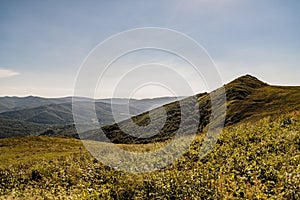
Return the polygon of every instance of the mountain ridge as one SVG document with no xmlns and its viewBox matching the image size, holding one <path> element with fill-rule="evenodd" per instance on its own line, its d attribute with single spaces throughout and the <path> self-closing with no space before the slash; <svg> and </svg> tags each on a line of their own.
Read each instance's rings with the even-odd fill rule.
<svg viewBox="0 0 300 200">
<path fill-rule="evenodd" d="M 58 98 L 59 99 L 54 98 L 48 99 L 39 97 L 27 96 L 29 97 L 3 98 L 0 97 L 0 105 L 6 104 L 7 100 L 18 99 L 19 102 L 11 103 L 15 105 L 19 103 L 19 106 L 15 107 L 16 110 L 12 110 L 0 113 L 0 137 L 16 136 L 37 135 L 37 133 L 42 135 L 46 132 L 45 134 L 49 133 L 49 129 L 54 131 L 56 136 L 59 132 L 63 135 L 70 135 L 74 136 L 76 132 L 75 127 L 69 126 L 73 124 L 72 101 L 72 97 Z M 120 98 L 114 99 L 99 99 L 95 100 L 86 98 L 75 97 L 75 100 L 82 102 L 91 102 L 95 101 L 97 115 L 102 124 L 111 124 L 115 122 L 112 112 L 112 105 L 114 105 L 114 111 L 118 114 L 120 120 L 128 118 L 132 115 L 142 113 L 152 108 L 153 105 L 159 106 L 177 99 L 176 97 L 165 97 L 141 100 Z M 17 122 L 19 128 L 15 129 L 13 124 Z M 129 106 L 129 116 L 125 111 Z M 63 134 L 64 129 L 68 134 Z M 33 98 L 35 102 L 30 102 Z M 29 101 L 29 105 L 25 103 Z"/>
<path fill-rule="evenodd" d="M 231 81 L 223 86 L 226 92 L 226 111 L 225 126 L 233 125 L 242 122 L 258 120 L 265 116 L 288 112 L 300 109 L 300 86 L 275 86 L 267 84 L 253 76 L 247 74 Z M 62 136 L 67 136 L 78 137 L 75 127 L 73 124 L 72 107 L 70 103 L 63 103 L 61 104 L 55 104 L 45 105 L 38 107 L 0 113 L 0 124 L 2 124 L 0 128 L 0 137 L 35 135 Z M 96 106 L 97 116 L 106 120 L 102 125 L 103 130 L 111 141 L 117 143 L 145 143 L 168 140 L 172 138 L 178 129 L 181 120 L 180 115 L 180 105 L 179 101 L 172 102 L 168 102 L 162 106 L 152 109 L 153 114 L 156 119 L 151 123 L 158 124 L 161 120 L 158 114 L 159 108 L 164 108 L 167 113 L 167 121 L 158 134 L 150 138 L 139 138 L 131 137 L 123 133 L 119 127 L 134 131 L 135 129 L 129 125 L 128 120 L 119 121 L 117 124 L 113 124 L 114 120 L 112 115 L 111 106 L 107 103 L 111 101 L 110 99 L 96 101 Z M 200 112 L 200 122 L 198 128 L 199 132 L 206 131 L 210 124 L 211 112 L 211 102 L 210 95 L 213 93 L 201 93 L 194 96 L 184 98 L 180 102 L 185 102 L 189 106 Z M 149 117 L 149 111 L 143 112 L 139 112 L 137 108 L 133 113 L 132 121 L 139 126 L 147 126 L 151 121 Z M 102 140 L 98 130 L 88 130 L 82 139 Z M 145 106 L 151 109 L 153 103 L 153 99 L 138 100 L 134 99 L 131 102 L 135 103 L 136 107 Z M 117 106 L 123 106 L 128 100 L 120 98 L 116 100 L 117 112 L 121 112 Z M 190 101 L 196 97 L 198 105 L 190 105 Z M 13 128 L 15 122 L 18 122 L 18 128 Z M 147 133 L 137 133 L 141 136 Z M 195 120 L 191 118 L 187 122 Z M 217 90 L 211 92 L 219 91 Z"/>
<path fill-rule="evenodd" d="M 273 86 L 265 83 L 250 75 L 244 75 L 224 85 L 226 93 L 226 108 L 225 126 L 228 126 L 242 122 L 257 120 L 269 115 L 279 114 L 283 112 L 288 112 L 300 109 L 300 86 Z M 130 124 L 128 120 L 114 125 L 102 127 L 103 131 L 110 141 L 116 143 L 147 143 L 158 142 L 170 139 L 173 137 L 180 124 L 180 109 L 177 101 L 164 106 L 167 113 L 171 113 L 167 117 L 166 125 L 160 130 L 158 134 L 150 138 L 136 137 L 132 136 L 133 134 L 124 133 L 121 129 L 130 130 L 135 130 Z M 210 124 L 211 112 L 211 105 L 210 92 L 197 95 L 200 113 L 200 123 L 198 129 L 199 132 L 206 131 Z M 138 121 L 140 126 L 146 126 L 150 119 L 147 112 L 134 117 Z M 89 137 L 89 139 L 93 139 L 93 135 L 99 135 L 99 131 L 94 130 L 86 133 Z M 157 118 L 155 123 L 153 120 L 154 125 L 160 121 Z M 188 101 L 190 97 L 187 98 L 180 101 Z M 216 109 L 217 109 L 223 105 L 218 105 Z M 147 134 L 145 133 L 141 133 L 140 135 Z M 100 137 L 99 140 L 104 139 Z"/>
</svg>

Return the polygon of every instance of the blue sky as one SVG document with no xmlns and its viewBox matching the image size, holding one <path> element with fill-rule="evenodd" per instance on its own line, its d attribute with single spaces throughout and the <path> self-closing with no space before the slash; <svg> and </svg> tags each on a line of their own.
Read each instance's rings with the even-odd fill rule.
<svg viewBox="0 0 300 200">
<path fill-rule="evenodd" d="M 300 1 L 258 0 L 164 0 L 143 1 L 139 0 L 117 1 L 40 1 L 2 0 L 0 8 L 0 96 L 19 96 L 34 95 L 51 97 L 72 95 L 74 82 L 79 67 L 87 55 L 96 45 L 112 35 L 129 29 L 143 27 L 161 27 L 177 30 L 193 38 L 206 49 L 217 65 L 221 78 L 225 83 L 243 74 L 251 74 L 271 84 L 288 85 L 300 85 Z M 148 89 L 147 93 L 140 92 L 136 97 L 140 98 L 170 94 L 162 92 L 156 94 Z M 100 97 L 110 97 L 109 92 Z M 205 90 L 199 86 L 198 92 Z"/>
</svg>

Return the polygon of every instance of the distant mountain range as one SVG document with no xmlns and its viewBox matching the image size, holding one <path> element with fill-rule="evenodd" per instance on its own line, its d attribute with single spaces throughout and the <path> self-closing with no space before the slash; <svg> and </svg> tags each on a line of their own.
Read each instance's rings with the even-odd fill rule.
<svg viewBox="0 0 300 200">
<path fill-rule="evenodd" d="M 51 129 L 55 129 L 55 132 L 62 130 L 66 130 L 68 136 L 70 131 L 72 135 L 75 130 L 72 125 L 73 124 L 72 103 L 72 97 L 58 98 L 46 98 L 30 96 L 26 97 L 0 97 L 0 138 L 7 137 L 34 135 L 44 134 L 44 132 L 48 133 L 47 130 Z M 141 99 L 143 100 L 119 98 L 109 99 L 93 99 L 78 97 L 74 99 L 79 102 L 95 102 L 96 115 L 101 119 L 101 124 L 106 125 L 115 123 L 114 117 L 112 113 L 112 106 L 119 117 L 119 121 L 121 121 L 154 108 L 177 100 L 178 99 L 182 99 L 182 97 L 162 97 L 150 99 Z M 129 107 L 130 115 L 123 113 Z"/>
<path fill-rule="evenodd" d="M 147 110 L 152 106 L 157 107 L 166 103 L 172 102 L 178 99 L 181 99 L 185 97 L 161 97 L 144 99 L 138 100 L 140 99 L 115 98 L 94 99 L 83 97 L 74 97 L 52 98 L 46 98 L 34 96 L 20 97 L 11 97 L 5 96 L 7 97 L 0 97 L 0 113 L 11 111 L 15 111 L 19 110 L 28 109 L 57 104 L 72 103 L 72 99 L 82 102 L 91 102 L 95 101 L 96 102 L 110 104 L 112 103 L 122 105 L 127 105 L 129 101 L 129 103 L 141 111 Z"/>
<path fill-rule="evenodd" d="M 206 130 L 210 124 L 211 112 L 211 101 L 210 97 L 211 93 L 203 93 L 190 97 L 183 98 L 167 97 L 137 100 L 138 99 L 99 99 L 95 100 L 86 98 L 77 97 L 76 101 L 83 102 L 87 102 L 95 101 L 95 107 L 97 116 L 107 137 L 113 142 L 118 143 L 146 143 L 167 140 L 173 137 L 182 121 L 180 105 L 184 105 L 190 107 L 191 113 L 190 118 L 185 119 L 186 125 L 193 121 L 193 112 L 200 112 L 200 118 L 197 131 L 202 132 Z M 64 136 L 78 137 L 73 123 L 72 106 L 72 97 L 60 98 L 45 98 L 29 96 L 30 97 L 0 97 L 0 138 L 33 135 Z M 229 126 L 241 122 L 257 120 L 269 115 L 275 115 L 300 109 L 300 86 L 273 86 L 263 82 L 250 75 L 244 75 L 225 85 L 226 95 L 226 108 L 225 126 Z M 163 127 L 157 135 L 147 138 L 140 137 L 148 133 L 160 123 L 162 119 L 159 113 L 163 107 L 167 114 L 166 121 Z M 121 131 L 125 129 L 133 131 L 137 130 L 127 118 L 131 118 L 137 125 L 146 127 L 150 122 L 149 114 L 148 110 L 152 111 L 151 125 L 142 132 L 138 133 L 139 137 L 135 137 Z M 99 130 L 88 130 L 84 135 L 85 139 L 102 140 L 103 138 L 99 137 Z M 114 107 L 114 111 L 119 114 L 119 118 L 118 123 L 114 120 L 112 112 L 112 105 Z M 129 104 L 130 116 L 123 113 Z M 187 134 L 189 134 L 189 124 L 186 127 Z M 225 105 L 219 104 L 216 109 Z M 197 103 L 191 100 L 196 98 Z"/>
</svg>

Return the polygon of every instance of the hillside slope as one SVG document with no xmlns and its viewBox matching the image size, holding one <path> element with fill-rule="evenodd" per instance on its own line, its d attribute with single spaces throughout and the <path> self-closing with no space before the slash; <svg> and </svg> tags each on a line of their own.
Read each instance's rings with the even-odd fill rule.
<svg viewBox="0 0 300 200">
<path fill-rule="evenodd" d="M 287 114 L 265 118 L 255 122 L 238 124 L 225 128 L 221 134 L 216 145 L 211 153 L 201 160 L 198 155 L 203 141 L 203 135 L 198 135 L 188 151 L 181 156 L 178 160 L 165 168 L 143 174 L 127 173 L 118 171 L 103 164 L 95 159 L 86 150 L 80 141 L 72 138 L 36 137 L 8 138 L 0 140 L 0 199 L 290 199 L 300 199 L 300 170 L 299 166 L 300 150 L 300 112 L 293 112 Z M 120 144 L 119 147 L 127 151 L 144 152 L 149 152 L 166 145 L 166 142 L 141 145 L 140 144 L 132 145 Z"/>
<path fill-rule="evenodd" d="M 300 86 L 291 87 L 287 86 L 272 86 L 265 83 L 250 75 L 245 75 L 225 85 L 227 102 L 226 103 L 227 108 L 226 113 L 225 126 L 227 126 L 240 122 L 255 120 L 262 118 L 269 115 L 279 114 L 284 112 L 288 112 L 300 109 Z M 198 105 L 190 103 L 192 97 L 184 98 L 180 103 L 178 102 L 171 103 L 163 106 L 167 114 L 167 119 L 165 124 L 156 136 L 146 137 L 148 132 L 151 132 L 151 128 L 158 126 L 161 120 L 158 109 L 153 110 L 153 119 L 151 122 L 152 126 L 147 126 L 150 123 L 149 113 L 144 113 L 140 115 L 133 117 L 133 121 L 140 126 L 145 126 L 150 127 L 136 137 L 132 136 L 131 131 L 134 133 L 136 130 L 130 121 L 126 120 L 120 123 L 108 126 L 102 127 L 102 129 L 107 137 L 114 143 L 145 143 L 162 141 L 172 138 L 175 134 L 179 127 L 181 122 L 181 117 L 180 104 L 191 107 L 192 110 L 200 109 L 200 123 L 198 127 L 199 132 L 206 130 L 209 125 L 211 112 L 211 101 L 209 93 L 205 93 L 196 95 L 198 101 Z M 99 137 L 99 131 L 95 130 L 92 130 L 85 133 L 89 139 L 103 140 L 103 137 Z M 184 119 L 186 124 L 191 121 L 196 119 Z M 189 135 L 189 125 L 186 125 L 187 133 Z M 129 130 L 129 132 L 124 133 L 122 130 Z M 223 105 L 219 105 L 216 107 L 220 107 Z M 194 116 L 192 112 L 190 116 Z"/>
<path fill-rule="evenodd" d="M 34 123 L 27 122 L 20 120 L 11 119 L 3 118 L 0 117 L 0 138 L 15 137 L 32 136 L 36 136 L 40 134 L 48 128 L 48 126 Z"/>
</svg>

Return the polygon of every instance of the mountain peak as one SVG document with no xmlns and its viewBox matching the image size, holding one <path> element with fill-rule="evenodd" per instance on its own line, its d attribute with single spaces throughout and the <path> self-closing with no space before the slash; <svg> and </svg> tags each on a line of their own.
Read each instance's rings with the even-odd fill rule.
<svg viewBox="0 0 300 200">
<path fill-rule="evenodd" d="M 249 95 L 256 89 L 261 88 L 265 86 L 267 86 L 267 84 L 261 81 L 255 77 L 248 74 L 247 74 L 236 79 L 225 85 L 226 90 L 226 94 L 227 100 L 242 100 L 246 98 Z"/>
<path fill-rule="evenodd" d="M 242 86 L 247 86 L 251 88 L 259 88 L 267 85 L 267 84 L 261 81 L 257 78 L 251 75 L 247 74 L 245 75 L 240 77 L 234 80 L 227 84 L 227 86 L 233 86 L 237 85 Z"/>
</svg>

